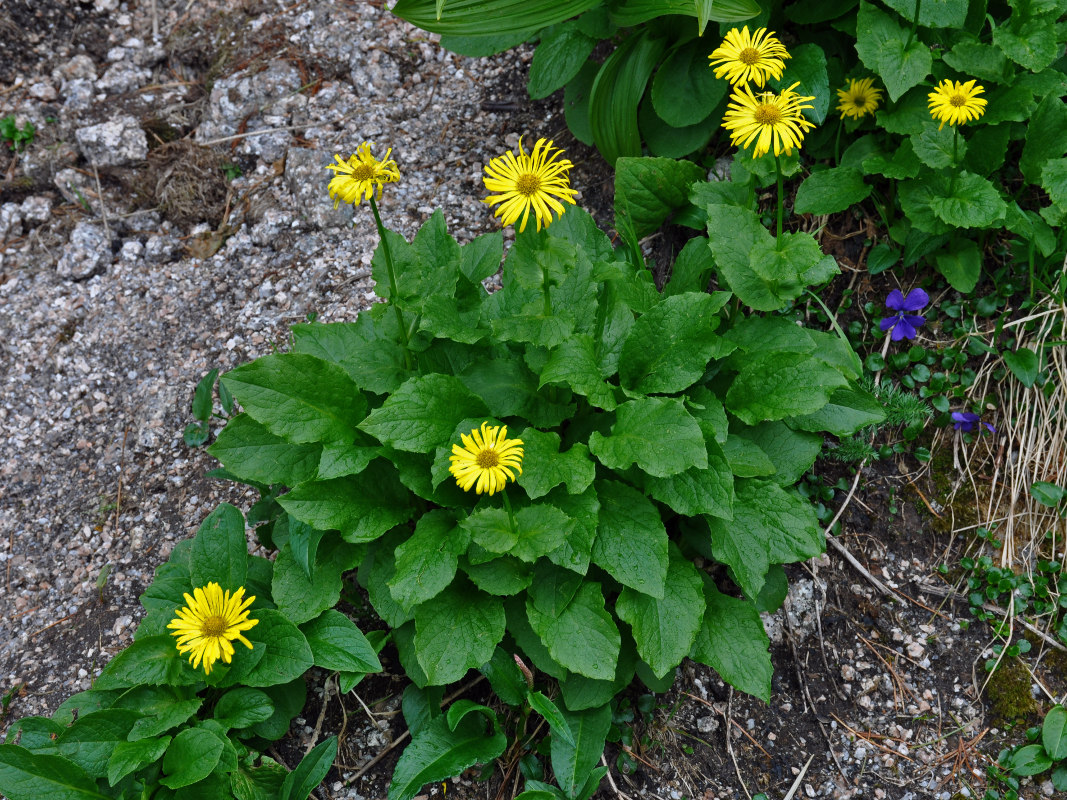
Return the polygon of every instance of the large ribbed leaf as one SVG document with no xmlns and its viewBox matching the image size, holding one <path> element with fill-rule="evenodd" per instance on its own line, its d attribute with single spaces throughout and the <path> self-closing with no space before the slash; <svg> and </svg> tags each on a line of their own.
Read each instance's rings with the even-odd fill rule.
<svg viewBox="0 0 1067 800">
<path fill-rule="evenodd" d="M 570 0 L 562 3 L 557 0 L 446 0 L 442 5 L 435 0 L 399 0 L 391 10 L 396 15 L 422 29 L 446 35 L 460 36 L 485 35 L 487 31 L 487 21 L 491 20 L 492 35 L 496 36 L 521 31 L 535 31 L 564 21 L 602 4 L 602 0 Z M 734 4 L 741 0 L 729 0 Z"/>
<path fill-rule="evenodd" d="M 628 27 L 640 24 L 654 18 L 671 14 L 697 17 L 701 35 L 707 21 L 728 22 L 739 22 L 757 16 L 760 12 L 760 6 L 753 0 L 627 0 L 610 11 L 611 20 L 621 27 Z"/>
<path fill-rule="evenodd" d="M 664 39 L 650 37 L 645 31 L 626 39 L 605 62 L 600 70 L 592 87 L 590 101 L 590 125 L 596 147 L 611 166 L 620 156 L 641 156 L 642 148 L 637 119 L 638 107 L 648 81 L 665 48 Z"/>
</svg>

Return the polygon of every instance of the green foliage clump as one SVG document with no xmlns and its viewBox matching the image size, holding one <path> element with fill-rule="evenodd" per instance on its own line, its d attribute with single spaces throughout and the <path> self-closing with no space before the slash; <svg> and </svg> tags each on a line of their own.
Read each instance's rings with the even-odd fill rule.
<svg viewBox="0 0 1067 800">
<path fill-rule="evenodd" d="M 18 126 L 15 115 L 10 115 L 0 119 L 0 138 L 8 143 L 9 148 L 13 151 L 21 151 L 35 139 L 36 128 L 31 121 L 26 121 L 23 126 Z"/>
</svg>

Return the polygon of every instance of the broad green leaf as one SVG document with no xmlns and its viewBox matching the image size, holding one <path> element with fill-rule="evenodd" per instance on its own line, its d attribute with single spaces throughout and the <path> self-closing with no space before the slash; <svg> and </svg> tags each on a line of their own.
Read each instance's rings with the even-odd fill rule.
<svg viewBox="0 0 1067 800">
<path fill-rule="evenodd" d="M 599 72 L 600 64 L 590 60 L 584 64 L 577 75 L 565 86 L 564 99 L 564 112 L 567 125 L 576 139 L 591 147 L 594 143 L 590 118 L 590 97 L 593 85 Z"/>
<path fill-rule="evenodd" d="M 202 680 L 202 675 L 194 671 L 178 653 L 174 637 L 167 635 L 156 635 L 137 639 L 108 663 L 94 683 L 94 688 L 102 690 L 131 687 L 140 684 L 183 686 L 193 685 Z"/>
<path fill-rule="evenodd" d="M 271 594 L 279 610 L 295 623 L 299 624 L 315 617 L 338 602 L 342 586 L 342 574 L 345 569 L 344 556 L 352 550 L 351 546 L 330 537 L 322 546 L 317 555 L 310 577 L 293 552 L 291 541 L 286 543 L 280 550 L 276 559 L 272 577 Z"/>
<path fill-rule="evenodd" d="M 864 390 L 851 388 L 836 389 L 831 395 L 829 403 L 821 409 L 811 414 L 788 418 L 789 425 L 795 429 L 811 431 L 827 431 L 837 436 L 850 436 L 864 427 L 876 424 L 884 420 L 886 416 L 883 407 L 874 396 Z"/>
<path fill-rule="evenodd" d="M 301 629 L 311 649 L 315 665 L 327 670 L 368 673 L 381 671 L 381 664 L 372 645 L 354 623 L 346 616 L 335 609 L 328 609 L 315 619 L 302 625 Z"/>
<path fill-rule="evenodd" d="M 667 534 L 658 509 L 641 493 L 624 483 L 604 480 L 594 483 L 600 503 L 599 525 L 591 556 L 593 562 L 604 569 L 622 584 L 656 598 L 663 598 L 668 562 Z"/>
<path fill-rule="evenodd" d="M 576 334 L 562 342 L 552 353 L 542 369 L 540 377 L 540 386 L 557 383 L 564 384 L 576 393 L 585 396 L 592 405 L 610 411 L 616 407 L 616 401 L 613 389 L 602 378 L 603 371 L 597 361 L 594 341 L 589 334 Z"/>
<path fill-rule="evenodd" d="M 366 402 L 356 386 L 341 367 L 313 356 L 295 353 L 264 356 L 227 373 L 222 380 L 247 414 L 274 434 L 296 444 L 322 441 L 351 442 L 355 435 L 355 427 L 365 414 Z"/>
<path fill-rule="evenodd" d="M 145 715 L 135 721 L 122 738 L 132 741 L 155 737 L 185 722 L 198 711 L 203 702 L 202 698 L 179 699 L 166 687 L 154 687 L 144 686 L 133 690 L 122 699 L 123 707 L 133 710 Z M 166 699 L 158 698 L 155 703 L 149 702 L 138 705 L 130 703 L 145 689 L 160 691 Z"/>
<path fill-rule="evenodd" d="M 559 509 L 547 503 L 537 503 L 515 511 L 517 538 L 516 542 L 507 553 L 529 563 L 533 563 L 539 558 L 556 550 L 564 544 L 575 525 L 575 521 Z"/>
<path fill-rule="evenodd" d="M 505 596 L 518 594 L 531 585 L 533 578 L 530 566 L 511 556 L 501 556 L 490 561 L 476 564 L 472 563 L 463 563 L 461 567 L 475 585 L 482 591 L 492 595 Z"/>
<path fill-rule="evenodd" d="M 966 39 L 955 44 L 950 51 L 943 54 L 943 59 L 949 66 L 967 76 L 999 83 L 1003 81 L 1009 64 L 1001 49 L 993 45 L 981 43 L 973 39 Z"/>
<path fill-rule="evenodd" d="M 941 179 L 929 201 L 930 208 L 939 219 L 951 226 L 963 228 L 983 228 L 992 227 L 1004 219 L 1006 212 L 1006 205 L 997 189 L 990 181 L 968 172 L 964 171 L 955 176 L 954 186 L 950 183 L 946 186 Z"/>
<path fill-rule="evenodd" d="M 470 538 L 466 530 L 457 526 L 454 516 L 448 512 L 438 509 L 426 513 L 419 520 L 412 535 L 396 549 L 395 572 L 388 585 L 393 597 L 405 610 L 432 598 L 452 582 L 458 565 L 458 556 L 466 551 Z"/>
<path fill-rule="evenodd" d="M 561 487 L 553 490 L 546 499 L 574 520 L 575 525 L 563 544 L 555 550 L 547 554 L 548 559 L 553 563 L 584 575 L 588 568 L 591 551 L 599 520 L 599 510 L 600 506 L 596 490 L 591 486 L 580 494 L 571 494 Z"/>
<path fill-rule="evenodd" d="M 625 587 L 617 599 L 615 609 L 620 619 L 630 624 L 638 653 L 657 676 L 663 676 L 675 668 L 689 652 L 704 615 L 705 604 L 700 574 L 689 560 L 675 547 L 671 547 L 664 597 L 657 599 Z"/>
<path fill-rule="evenodd" d="M 961 238 L 955 240 L 943 251 L 937 254 L 935 258 L 935 263 L 938 269 L 952 287 L 961 293 L 970 293 L 977 284 L 981 274 L 982 255 L 976 243 L 970 240 Z"/>
<path fill-rule="evenodd" d="M 411 495 L 401 483 L 394 467 L 379 459 L 360 475 L 307 483 L 278 498 L 280 505 L 293 517 L 322 531 L 338 530 L 347 541 L 355 542 L 371 541 L 394 526 L 408 520 L 412 514 Z"/>
<path fill-rule="evenodd" d="M 774 465 L 773 481 L 782 486 L 790 486 L 799 481 L 806 472 L 811 468 L 823 448 L 823 437 L 813 433 L 793 430 L 782 421 L 762 423 L 758 425 L 738 427 L 737 435 L 754 443 L 768 456 Z"/>
<path fill-rule="evenodd" d="M 274 434 L 247 414 L 242 413 L 230 419 L 208 450 L 209 454 L 218 459 L 226 469 L 239 479 L 268 484 L 281 484 L 293 486 L 315 477 L 323 447 L 320 443 L 294 444 Z"/>
<path fill-rule="evenodd" d="M 583 584 L 568 606 L 556 617 L 538 611 L 528 600 L 526 606 L 529 623 L 546 647 L 554 660 L 571 671 L 594 679 L 609 680 L 614 676 L 621 640 L 619 632 L 609 613 L 605 609 L 604 600 L 599 583 L 590 581 Z"/>
<path fill-rule="evenodd" d="M 474 58 L 482 58 L 492 56 L 514 48 L 526 42 L 534 33 L 534 29 L 528 29 L 499 35 L 492 34 L 461 36 L 442 34 L 440 42 L 441 47 L 449 51 Z"/>
<path fill-rule="evenodd" d="M 1049 710 L 1042 725 L 1042 743 L 1050 758 L 1056 761 L 1067 759 L 1067 712 L 1062 705 L 1057 705 Z"/>
<path fill-rule="evenodd" d="M 280 739 L 288 732 L 292 720 L 303 708 L 307 698 L 307 690 L 305 680 L 301 676 L 286 684 L 268 687 L 263 690 L 270 698 L 274 705 L 274 712 L 268 720 L 255 724 L 252 728 L 252 732 L 256 735 L 272 741 Z"/>
<path fill-rule="evenodd" d="M 8 800 L 41 800 L 45 798 L 52 800 L 107 800 L 109 796 L 100 793 L 94 780 L 87 775 L 83 769 L 67 759 L 53 755 L 35 753 L 23 747 L 11 744 L 1 744 L 0 749 L 0 786 Z"/>
<path fill-rule="evenodd" d="M 553 737 L 558 736 L 570 744 L 575 744 L 571 730 L 562 713 L 556 705 L 547 697 L 539 691 L 532 691 L 525 696 L 532 709 L 542 716 L 548 723 Z"/>
<path fill-rule="evenodd" d="M 244 517 L 239 509 L 227 503 L 222 503 L 203 522 L 193 540 L 190 567 L 192 587 L 205 587 L 210 582 L 217 582 L 224 591 L 234 592 L 244 585 L 247 571 L 248 551 Z"/>
<path fill-rule="evenodd" d="M 210 418 L 213 405 L 213 394 L 215 382 L 218 375 L 218 369 L 213 369 L 198 382 L 194 392 L 191 411 L 194 418 L 206 423 Z"/>
<path fill-rule="evenodd" d="M 734 506 L 734 518 L 729 522 L 712 517 L 706 517 L 711 529 L 712 546 L 716 559 L 729 565 L 735 580 L 750 599 L 759 596 L 770 564 L 796 562 L 820 554 L 824 548 L 824 541 L 812 505 L 791 490 L 786 490 L 769 481 L 750 479 L 735 483 L 737 499 Z"/>
<path fill-rule="evenodd" d="M 834 390 L 847 386 L 848 382 L 840 372 L 824 362 L 807 354 L 784 352 L 771 352 L 756 355 L 748 360 L 729 388 L 726 398 L 726 409 L 750 425 L 816 412 L 827 404 Z"/>
<path fill-rule="evenodd" d="M 893 0 L 887 0 L 886 4 L 898 12 L 907 21 L 914 19 L 917 4 L 919 8 L 919 24 L 926 27 L 945 28 L 962 28 L 967 17 L 968 9 L 968 0 L 917 0 Z"/>
<path fill-rule="evenodd" d="M 1045 163 L 1041 175 L 1041 187 L 1045 190 L 1053 204 L 1067 210 L 1067 157 L 1057 159 L 1051 159 Z"/>
<path fill-rule="evenodd" d="M 466 418 L 489 414 L 485 404 L 467 389 L 459 379 L 448 375 L 432 374 L 409 379 L 378 408 L 373 411 L 358 427 L 398 450 L 427 453 L 447 443 L 458 422 Z"/>
<path fill-rule="evenodd" d="M 665 47 L 664 39 L 650 36 L 647 30 L 642 30 L 625 39 L 602 65 L 593 83 L 590 93 L 590 127 L 596 147 L 609 165 L 614 166 L 620 156 L 640 156 L 642 149 L 637 123 L 637 111 L 647 83 Z"/>
<path fill-rule="evenodd" d="M 1026 138 L 1019 164 L 1020 169 L 1028 182 L 1039 185 L 1045 165 L 1050 159 L 1061 159 L 1067 151 L 1067 106 L 1059 96 L 1050 95 L 1045 97 L 1037 107 L 1028 121 L 1026 129 Z"/>
<path fill-rule="evenodd" d="M 1042 744 L 1028 744 L 1013 752 L 1007 757 L 1005 765 L 1009 768 L 1012 774 L 1021 777 L 1036 775 L 1046 771 L 1052 767 L 1052 760 Z"/>
<path fill-rule="evenodd" d="M 902 181 L 898 185 L 898 195 L 901 207 L 906 217 L 913 225 L 909 235 L 919 232 L 931 235 L 940 235 L 950 233 L 954 227 L 947 224 L 933 213 L 932 202 L 939 192 L 948 193 L 948 179 L 941 176 L 927 173 L 915 179 Z M 908 248 L 905 246 L 904 264 L 909 266 Z M 932 251 L 928 250 L 923 255 Z"/>
<path fill-rule="evenodd" d="M 684 0 L 625 0 L 609 9 L 611 18 L 620 27 L 634 26 L 665 15 L 685 15 L 698 18 L 701 22 L 697 30 L 702 34 L 704 30 L 704 20 L 708 20 L 727 23 L 740 22 L 751 19 L 760 13 L 760 6 L 753 0 Z"/>
<path fill-rule="evenodd" d="M 172 789 L 176 789 L 193 784 L 205 778 L 212 772 L 222 756 L 225 743 L 218 735 L 204 728 L 187 728 L 174 737 L 168 747 L 162 763 L 163 774 L 159 779 L 160 783 Z"/>
<path fill-rule="evenodd" d="M 269 696 L 261 690 L 245 687 L 238 687 L 227 692 L 219 699 L 214 711 L 214 719 L 227 728 L 246 728 L 270 718 L 274 711 L 274 705 Z"/>
<path fill-rule="evenodd" d="M 755 443 L 734 434 L 730 434 L 722 446 L 723 452 L 727 459 L 733 474 L 739 477 L 756 477 L 773 475 L 776 471 L 776 467 L 767 455 Z"/>
<path fill-rule="evenodd" d="M 531 98 L 537 99 L 546 97 L 569 82 L 576 75 L 591 53 L 597 41 L 580 31 L 574 22 L 568 22 L 549 29 L 543 33 L 530 66 L 528 85 L 528 93 Z"/>
<path fill-rule="evenodd" d="M 379 455 L 378 447 L 372 447 L 326 443 L 322 448 L 317 469 L 317 478 L 322 480 L 353 475 L 357 475 L 362 472 L 373 459 Z M 292 486 L 295 482 L 286 485 Z"/>
<path fill-rule="evenodd" d="M 72 725 L 64 730 L 53 743 L 54 751 L 59 755 L 69 759 L 95 778 L 106 777 L 108 760 L 114 747 L 125 740 L 135 722 L 141 717 L 140 712 L 128 709 L 112 708 L 99 710 L 78 718 Z"/>
<path fill-rule="evenodd" d="M 388 584 L 395 572 L 394 556 L 396 547 L 404 538 L 402 532 L 398 530 L 371 543 L 359 567 L 358 582 L 367 591 L 371 604 L 378 615 L 392 628 L 396 628 L 413 619 L 413 615 L 394 600 Z"/>
<path fill-rule="evenodd" d="M 338 741 L 336 736 L 331 736 L 312 749 L 284 779 L 281 788 L 281 800 L 307 800 L 311 793 L 325 778 L 337 756 Z"/>
<path fill-rule="evenodd" d="M 628 224 L 632 226 L 636 236 L 643 237 L 655 232 L 673 211 L 688 204 L 688 196 L 691 185 L 705 176 L 704 170 L 698 165 L 688 161 L 679 161 L 667 158 L 621 157 L 616 162 L 614 206 L 617 226 Z"/>
<path fill-rule="evenodd" d="M 650 156 L 674 159 L 680 159 L 697 151 L 704 147 L 715 133 L 716 121 L 713 117 L 715 112 L 699 122 L 682 127 L 672 127 L 658 116 L 653 108 L 650 97 L 646 94 L 639 106 L 638 115 L 639 131 L 646 143 Z M 693 215 L 696 210 L 684 205 L 674 217 L 673 222 L 695 228 L 704 222 L 702 218 L 698 222 L 684 221 L 686 214 Z"/>
<path fill-rule="evenodd" d="M 666 297 L 691 292 L 701 292 L 707 289 L 709 276 L 714 267 L 714 261 L 707 238 L 698 236 L 687 241 L 673 263 L 670 277 L 663 290 Z"/>
<path fill-rule="evenodd" d="M 605 704 L 598 708 L 578 712 L 568 711 L 561 712 L 570 730 L 570 741 L 561 736 L 553 735 L 550 740 L 551 765 L 556 779 L 568 798 L 576 797 L 599 761 L 604 750 L 605 743 L 611 724 L 611 708 Z"/>
<path fill-rule="evenodd" d="M 751 601 L 729 597 L 719 592 L 709 576 L 703 576 L 706 607 L 702 624 L 693 644 L 690 657 L 715 669 L 725 681 L 739 690 L 769 702 L 771 691 L 772 665 L 768 650 L 769 642 L 758 611 Z"/>
<path fill-rule="evenodd" d="M 787 68 L 782 78 L 777 80 L 772 77 L 768 83 L 774 90 L 781 91 L 799 83 L 793 90 L 803 96 L 814 98 L 810 103 L 813 107 L 802 113 L 818 125 L 825 122 L 831 99 L 827 69 L 827 60 L 822 48 L 816 44 L 804 43 L 790 48 L 790 58 L 787 63 Z"/>
<path fill-rule="evenodd" d="M 535 31 L 564 21 L 600 4 L 600 0 L 576 0 L 563 4 L 550 0 L 447 0 L 442 14 L 439 10 L 438 0 L 399 0 L 391 9 L 393 14 L 424 30 L 454 36 L 469 36 L 486 35 L 487 20 L 492 20 L 492 31 L 497 36 L 514 32 Z"/>
<path fill-rule="evenodd" d="M 593 431 L 589 439 L 590 450 L 602 464 L 613 469 L 624 470 L 635 464 L 650 475 L 664 477 L 682 472 L 691 467 L 707 467 L 707 454 L 702 433 L 695 419 L 686 411 L 683 402 L 674 398 L 642 398 L 629 401 L 618 407 L 616 420 L 608 436 Z"/>
<path fill-rule="evenodd" d="M 891 101 L 896 101 L 909 89 L 917 85 L 930 74 L 932 59 L 929 48 L 917 37 L 909 37 L 909 31 L 891 15 L 866 2 L 860 2 L 856 30 L 857 41 L 856 50 L 864 64 L 884 80 Z"/>
<path fill-rule="evenodd" d="M 309 354 L 340 365 L 359 388 L 380 394 L 386 394 L 395 391 L 407 377 L 403 351 L 399 343 L 399 330 L 393 313 L 385 314 L 386 305 L 379 305 L 360 314 L 355 323 L 305 324 L 292 327 L 295 352 Z"/>
<path fill-rule="evenodd" d="M 681 473 L 663 478 L 649 478 L 645 485 L 651 497 L 668 506 L 677 513 L 690 516 L 709 514 L 727 519 L 732 518 L 732 508 L 734 497 L 731 467 L 720 447 L 714 440 L 706 440 L 708 463 L 706 468 L 693 467 Z"/>
<path fill-rule="evenodd" d="M 828 214 L 837 213 L 861 202 L 870 195 L 873 188 L 863 182 L 863 173 L 858 169 L 851 167 L 837 167 L 812 173 L 798 188 L 794 205 L 796 213 Z"/>
<path fill-rule="evenodd" d="M 500 267 L 503 255 L 503 239 L 501 231 L 493 231 L 477 237 L 460 248 L 460 271 L 473 283 L 477 283 L 497 273 Z"/>
<path fill-rule="evenodd" d="M 505 603 L 507 623 L 507 630 L 520 648 L 528 666 L 560 680 L 564 679 L 569 674 L 567 670 L 553 659 L 546 646 L 530 625 L 524 599 L 519 597 L 510 597 Z"/>
<path fill-rule="evenodd" d="M 459 523 L 460 527 L 467 532 L 474 543 L 490 553 L 504 554 L 509 552 L 518 541 L 518 533 L 504 508 L 486 507 L 472 513 Z"/>
<path fill-rule="evenodd" d="M 427 722 L 404 749 L 394 771 L 388 794 L 388 800 L 408 800 L 416 795 L 421 788 L 427 784 L 448 779 L 479 763 L 489 763 L 502 754 L 507 744 L 507 737 L 493 725 L 491 732 L 486 730 L 486 715 L 472 714 L 463 718 L 454 730 L 450 729 L 446 718 L 441 716 Z"/>
<path fill-rule="evenodd" d="M 651 90 L 651 101 L 657 116 L 670 126 L 681 127 L 703 122 L 725 97 L 729 86 L 728 82 L 716 79 L 713 70 L 708 68 L 709 42 L 699 38 L 690 41 L 673 50 L 657 69 Z"/>
<path fill-rule="evenodd" d="M 1016 350 L 1004 352 L 1002 356 L 1005 364 L 1022 384 L 1029 388 L 1035 384 L 1040 373 L 1040 362 L 1038 354 L 1026 347 L 1020 347 Z"/>
<path fill-rule="evenodd" d="M 619 364 L 620 381 L 623 386 L 642 393 L 672 393 L 681 391 L 702 377 L 712 356 L 717 352 L 720 338 L 713 333 L 719 322 L 717 314 L 726 299 L 701 292 L 690 292 L 669 297 L 638 318 L 624 343 Z"/>
<path fill-rule="evenodd" d="M 992 34 L 993 43 L 1014 62 L 1033 72 L 1040 72 L 1054 63 L 1062 54 L 1062 37 L 1056 26 L 1057 14 L 1031 16 L 1022 12 L 1021 8 L 1016 8 L 1007 25 L 999 25 L 994 28 Z"/>
<path fill-rule="evenodd" d="M 517 358 L 509 358 L 509 353 L 502 351 L 495 358 L 474 360 L 458 376 L 466 388 L 485 403 L 490 415 L 499 418 L 520 414 L 536 397 L 537 377 Z"/>
<path fill-rule="evenodd" d="M 504 632 L 505 616 L 500 600 L 478 590 L 464 580 L 456 580 L 432 600 L 415 608 L 415 648 L 418 661 L 431 685 L 444 685 L 461 679 L 469 669 L 478 667 L 490 659 Z"/>
<path fill-rule="evenodd" d="M 170 735 L 158 738 L 143 739 L 136 741 L 121 741 L 115 744 L 108 757 L 107 770 L 107 778 L 110 785 L 115 786 L 123 777 L 159 760 L 164 754 L 171 740 Z"/>
<path fill-rule="evenodd" d="M 528 601 L 538 612 L 557 618 L 567 607 L 582 584 L 583 579 L 582 575 L 550 563 L 540 562 L 535 568 L 533 584 L 527 594 Z"/>
<path fill-rule="evenodd" d="M 596 465 L 590 457 L 588 447 L 579 442 L 563 453 L 559 451 L 561 438 L 556 433 L 539 431 L 534 428 L 525 428 L 516 436 L 524 442 L 523 474 L 516 480 L 532 500 L 546 495 L 556 485 L 565 484 L 569 493 L 581 494 L 592 482 Z"/>
<path fill-rule="evenodd" d="M 930 124 L 920 135 L 909 137 L 916 156 L 926 165 L 934 169 L 941 169 L 951 167 L 957 167 L 965 156 L 967 149 L 966 141 L 959 135 L 955 126 L 944 127 L 940 129 Z"/>
<path fill-rule="evenodd" d="M 269 609 L 259 609 L 253 616 L 260 621 L 244 635 L 254 643 L 263 643 L 265 652 L 257 664 L 241 681 L 244 685 L 254 687 L 271 687 L 288 682 L 300 677 L 314 665 L 312 652 L 305 637 L 297 627 L 281 612 Z"/>
<path fill-rule="evenodd" d="M 863 172 L 869 175 L 879 175 L 896 180 L 914 178 L 920 171 L 920 162 L 914 151 L 910 138 L 904 140 L 891 156 L 883 153 L 873 154 L 863 159 L 862 166 Z"/>
</svg>

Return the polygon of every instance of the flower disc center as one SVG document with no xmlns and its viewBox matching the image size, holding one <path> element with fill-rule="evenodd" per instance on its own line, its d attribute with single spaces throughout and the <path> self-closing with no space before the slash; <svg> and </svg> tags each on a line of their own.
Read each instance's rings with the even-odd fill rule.
<svg viewBox="0 0 1067 800">
<path fill-rule="evenodd" d="M 949 99 L 949 103 L 951 106 L 959 108 L 965 106 L 967 103 L 967 98 L 961 94 L 953 94 Z"/>
<path fill-rule="evenodd" d="M 476 464 L 483 469 L 489 469 L 499 466 L 500 460 L 498 453 L 492 449 L 483 449 L 476 455 Z"/>
<path fill-rule="evenodd" d="M 516 188 L 519 193 L 525 196 L 531 196 L 537 193 L 541 188 L 542 181 L 538 175 L 531 173 L 526 173 L 519 176 L 516 182 Z"/>
<path fill-rule="evenodd" d="M 760 103 L 756 108 L 754 114 L 754 118 L 757 123 L 764 125 L 773 125 L 783 121 L 783 115 L 780 109 L 775 105 L 771 103 Z"/>
<path fill-rule="evenodd" d="M 367 164 L 359 164 L 353 168 L 351 175 L 354 180 L 361 181 L 373 180 L 376 176 L 374 166 Z"/>
<path fill-rule="evenodd" d="M 227 627 L 227 622 L 223 617 L 215 615 L 206 617 L 201 624 L 201 632 L 204 637 L 219 637 L 223 635 Z"/>
<path fill-rule="evenodd" d="M 738 60 L 745 65 L 752 65 L 758 63 L 761 57 L 759 51 L 755 48 L 751 47 L 743 48 L 738 55 Z"/>
</svg>

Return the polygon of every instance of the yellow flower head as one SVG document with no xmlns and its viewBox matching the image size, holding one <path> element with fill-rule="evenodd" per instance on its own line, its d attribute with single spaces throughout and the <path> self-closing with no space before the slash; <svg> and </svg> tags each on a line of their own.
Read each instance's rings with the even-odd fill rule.
<svg viewBox="0 0 1067 800">
<path fill-rule="evenodd" d="M 563 153 L 562 149 L 554 149 L 552 140 L 538 139 L 529 155 L 524 152 L 520 138 L 517 157 L 509 149 L 504 156 L 493 158 L 485 168 L 484 185 L 493 194 L 482 201 L 488 204 L 501 204 L 494 215 L 501 218 L 504 225 L 512 225 L 520 219 L 519 232 L 524 231 L 532 207 L 538 231 L 553 221 L 553 210 L 560 217 L 565 209 L 560 200 L 572 204 L 577 191 L 570 188 L 568 172 L 573 166 L 571 160 L 559 158 Z"/>
<path fill-rule="evenodd" d="M 805 132 L 816 127 L 801 114 L 803 109 L 813 107 L 807 103 L 815 98 L 800 96 L 792 90 L 800 83 L 795 83 L 779 95 L 768 91 L 754 94 L 749 86 L 745 85 L 735 88 L 723 118 L 722 126 L 730 132 L 732 143 L 745 149 L 754 141 L 753 158 L 757 158 L 772 150 L 776 157 L 782 153 L 789 155 L 794 147 L 799 149 Z"/>
<path fill-rule="evenodd" d="M 939 130 L 943 128 L 944 124 L 957 125 L 976 120 L 984 114 L 987 101 L 977 96 L 985 91 L 983 86 L 977 85 L 974 79 L 965 83 L 955 82 L 945 79 L 928 96 L 928 103 L 932 117 L 941 123 Z"/>
<path fill-rule="evenodd" d="M 777 80 L 781 78 L 785 67 L 784 60 L 791 57 L 782 43 L 764 28 L 759 28 L 750 36 L 747 25 L 740 30 L 735 28 L 729 31 L 721 45 L 708 56 L 717 78 L 725 76 L 732 85 L 747 84 L 750 80 L 762 89 L 770 75 Z"/>
<path fill-rule="evenodd" d="M 356 152 L 345 161 L 338 155 L 334 155 L 337 163 L 326 166 L 335 173 L 328 186 L 329 195 L 334 199 L 336 209 L 341 201 L 356 205 L 365 199 L 369 200 L 374 197 L 380 201 L 383 184 L 398 181 L 400 176 L 396 163 L 390 159 L 391 148 L 387 150 L 384 158 L 380 160 L 374 158 L 371 152 L 372 142 L 363 142 L 357 147 Z"/>
<path fill-rule="evenodd" d="M 858 119 L 876 110 L 882 100 L 882 93 L 880 89 L 873 87 L 873 78 L 865 78 L 858 80 L 851 80 L 847 89 L 838 89 L 837 94 L 840 102 L 837 109 L 843 117 L 850 117 Z"/>
<path fill-rule="evenodd" d="M 231 595 L 229 591 L 224 592 L 218 583 L 209 582 L 206 587 L 196 587 L 192 597 L 187 593 L 183 593 L 187 606 L 176 610 L 176 616 L 166 627 L 173 629 L 172 635 L 178 637 L 177 646 L 180 655 L 190 651 L 189 660 L 195 670 L 203 660 L 205 673 L 210 674 L 214 662 L 220 659 L 225 663 L 230 663 L 234 650 L 231 641 L 236 639 L 251 649 L 254 645 L 242 634 L 259 623 L 257 619 L 249 619 L 247 610 L 256 597 L 243 598 L 244 588 L 240 587 Z"/>
<path fill-rule="evenodd" d="M 524 453 L 521 439 L 506 439 L 507 426 L 491 426 L 484 421 L 479 429 L 472 429 L 470 436 L 461 433 L 463 447 L 453 443 L 449 471 L 456 479 L 458 486 L 465 491 L 475 488 L 478 494 L 486 493 L 490 495 L 503 490 L 508 479 L 515 480 L 512 469 L 522 474 L 521 463 Z"/>
</svg>

